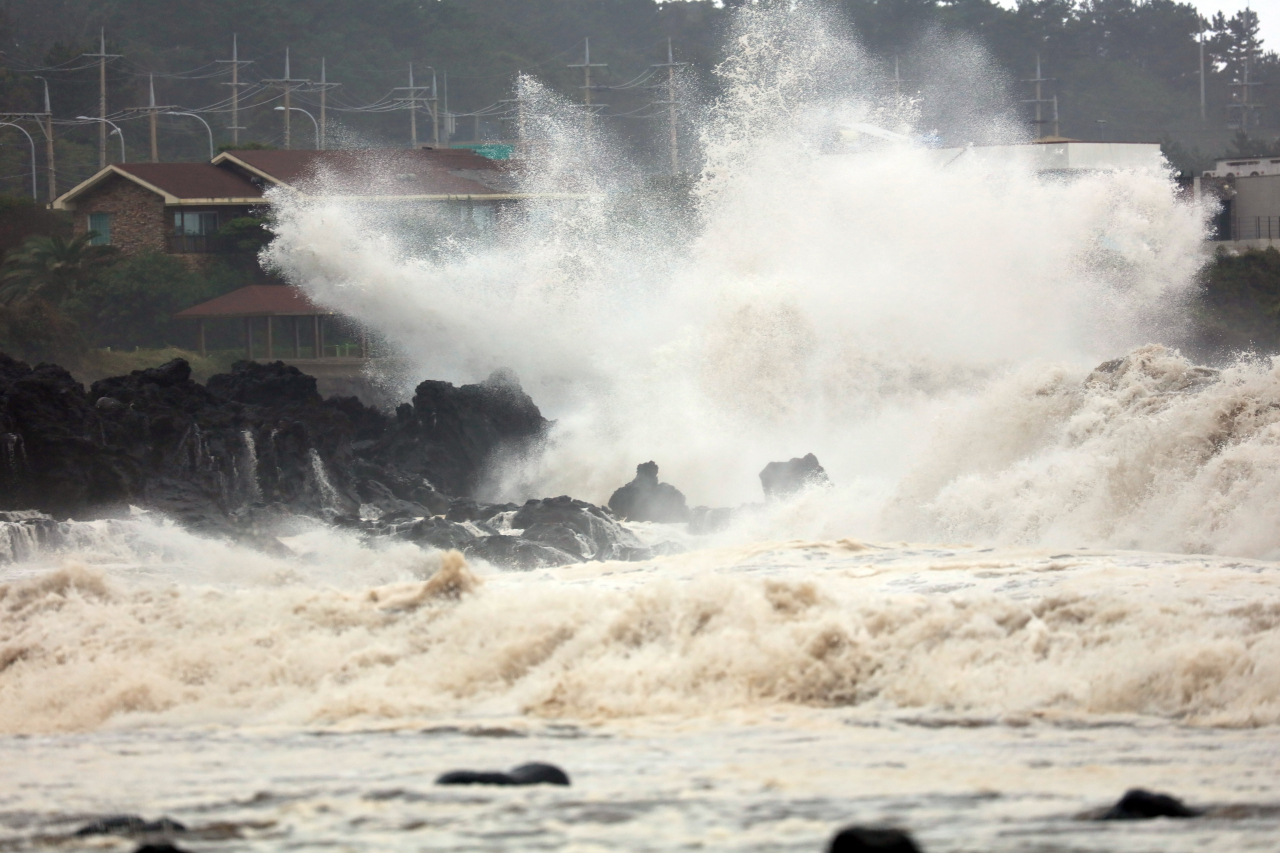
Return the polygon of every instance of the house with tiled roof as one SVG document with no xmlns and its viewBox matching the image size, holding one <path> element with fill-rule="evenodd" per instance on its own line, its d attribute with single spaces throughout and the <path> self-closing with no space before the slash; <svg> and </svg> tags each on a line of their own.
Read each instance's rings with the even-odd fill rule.
<svg viewBox="0 0 1280 853">
<path fill-rule="evenodd" d="M 109 165 L 56 200 L 53 207 L 73 212 L 76 234 L 97 231 L 96 243 L 113 245 L 128 254 L 152 251 L 186 256 L 193 260 L 223 251 L 218 234 L 220 228 L 232 219 L 262 214 L 279 194 L 298 194 L 313 198 L 335 198 L 360 203 L 443 206 L 473 227 L 487 228 L 500 216 L 503 206 L 534 196 L 518 192 L 511 163 L 487 159 L 471 150 L 419 148 L 321 151 L 287 150 L 226 151 L 207 163 L 125 163 Z"/>
</svg>

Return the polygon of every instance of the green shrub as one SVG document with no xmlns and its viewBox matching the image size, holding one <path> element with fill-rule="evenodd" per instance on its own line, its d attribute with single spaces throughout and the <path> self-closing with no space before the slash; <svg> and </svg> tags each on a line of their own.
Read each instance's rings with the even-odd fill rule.
<svg viewBox="0 0 1280 853">
<path fill-rule="evenodd" d="M 214 265 L 203 271 L 192 270 L 176 257 L 156 252 L 125 258 L 100 274 L 93 283 L 65 304 L 68 313 L 78 321 L 89 342 L 95 347 L 136 348 L 161 348 L 190 340 L 194 335 L 186 323 L 172 321 L 173 314 L 246 284 L 240 273 L 221 265 Z"/>
</svg>

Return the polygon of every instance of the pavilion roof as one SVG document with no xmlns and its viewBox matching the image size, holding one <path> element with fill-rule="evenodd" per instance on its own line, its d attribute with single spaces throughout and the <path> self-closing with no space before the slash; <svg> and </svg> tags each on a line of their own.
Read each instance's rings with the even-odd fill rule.
<svg viewBox="0 0 1280 853">
<path fill-rule="evenodd" d="M 290 285 L 250 285 L 176 313 L 174 319 L 199 319 L 280 316 L 304 316 L 329 315 L 335 313 L 315 305 L 300 288 Z"/>
</svg>

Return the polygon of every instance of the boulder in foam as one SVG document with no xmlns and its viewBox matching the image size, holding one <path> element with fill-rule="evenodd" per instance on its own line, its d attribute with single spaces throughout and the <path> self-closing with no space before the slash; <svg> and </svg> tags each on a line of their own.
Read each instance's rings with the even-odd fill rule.
<svg viewBox="0 0 1280 853">
<path fill-rule="evenodd" d="M 901 830 L 889 828 L 851 826 L 840 830 L 830 841 L 827 848 L 827 853 L 921 853 L 909 834 Z"/>
<path fill-rule="evenodd" d="M 511 527 L 526 530 L 538 525 L 563 525 L 579 538 L 579 558 L 586 560 L 630 559 L 633 552 L 644 547 L 636 536 L 617 522 L 608 510 L 567 496 L 528 501 L 512 516 Z"/>
<path fill-rule="evenodd" d="M 785 462 L 769 462 L 759 475 L 766 499 L 785 499 L 808 487 L 831 485 L 825 471 L 814 454 L 809 453 L 802 457 L 793 458 Z"/>
<path fill-rule="evenodd" d="M 609 509 L 623 520 L 671 523 L 684 523 L 690 521 L 690 512 L 684 495 L 672 485 L 659 482 L 657 463 L 650 461 L 637 466 L 635 479 L 615 491 L 608 502 Z"/>
<path fill-rule="evenodd" d="M 1192 809 L 1176 798 L 1166 794 L 1135 788 L 1127 791 L 1117 803 L 1099 817 L 1100 820 L 1141 820 L 1161 817 L 1180 818 L 1198 817 L 1202 813 Z"/>
<path fill-rule="evenodd" d="M 78 828 L 73 835 L 80 837 L 99 835 L 122 835 L 126 836 L 163 833 L 168 834 L 186 832 L 186 826 L 168 817 L 162 817 L 154 821 L 148 821 L 140 816 L 124 814 L 107 816 Z"/>
<path fill-rule="evenodd" d="M 505 773 L 489 771 L 472 771 L 462 770 L 445 773 L 436 779 L 436 784 L 445 785 L 472 785 L 476 784 L 509 786 L 520 785 L 549 784 L 567 786 L 571 784 L 569 777 L 563 770 L 554 765 L 536 762 L 521 765 Z"/>
</svg>

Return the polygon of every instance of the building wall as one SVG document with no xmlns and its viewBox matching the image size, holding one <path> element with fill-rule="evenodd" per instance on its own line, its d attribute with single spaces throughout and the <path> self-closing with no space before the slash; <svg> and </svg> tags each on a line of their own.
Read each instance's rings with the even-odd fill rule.
<svg viewBox="0 0 1280 853">
<path fill-rule="evenodd" d="M 1280 175 L 1263 175 L 1254 177 L 1238 177 L 1234 179 L 1234 196 L 1231 202 L 1230 214 L 1233 221 L 1233 240 L 1280 238 Z"/>
<path fill-rule="evenodd" d="M 172 228 L 167 217 L 163 198 L 118 175 L 109 178 L 77 200 L 73 216 L 76 236 L 87 232 L 90 214 L 110 213 L 111 244 L 128 255 L 149 251 L 164 252 L 166 248 L 166 236 Z"/>
</svg>

